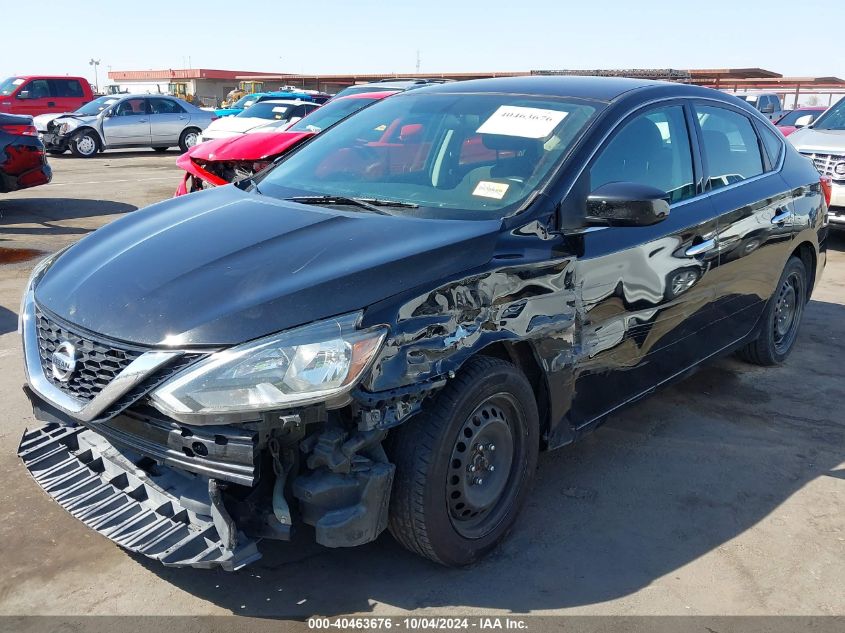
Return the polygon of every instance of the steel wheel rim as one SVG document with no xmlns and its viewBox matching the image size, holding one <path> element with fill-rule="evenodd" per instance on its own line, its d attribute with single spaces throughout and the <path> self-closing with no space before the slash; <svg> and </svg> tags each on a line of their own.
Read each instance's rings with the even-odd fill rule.
<svg viewBox="0 0 845 633">
<path fill-rule="evenodd" d="M 96 144 L 92 138 L 88 135 L 84 135 L 78 139 L 76 144 L 78 149 L 81 153 L 85 155 L 89 155 L 93 154 L 96 150 Z"/>
<path fill-rule="evenodd" d="M 780 353 L 788 351 L 796 338 L 798 327 L 803 309 L 803 279 L 798 272 L 792 271 L 779 287 L 776 299 L 773 327 L 773 337 L 776 350 Z"/>
<path fill-rule="evenodd" d="M 511 394 L 501 392 L 489 397 L 476 407 L 460 427 L 452 449 L 446 483 L 446 501 L 450 522 L 457 533 L 466 538 L 479 539 L 491 533 L 506 516 L 517 493 L 520 478 L 519 465 L 524 461 L 517 458 L 525 451 L 526 444 L 523 434 L 526 427 L 521 408 Z"/>
<path fill-rule="evenodd" d="M 185 143 L 186 147 L 190 148 L 197 144 L 198 137 L 197 133 L 193 132 L 190 132 L 185 135 Z"/>
</svg>

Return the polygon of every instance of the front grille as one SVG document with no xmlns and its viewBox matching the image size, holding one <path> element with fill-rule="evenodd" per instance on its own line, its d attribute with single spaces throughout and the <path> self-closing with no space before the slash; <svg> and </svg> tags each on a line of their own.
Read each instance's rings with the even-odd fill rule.
<svg viewBox="0 0 845 633">
<path fill-rule="evenodd" d="M 823 175 L 830 176 L 838 180 L 845 179 L 844 175 L 834 173 L 834 167 L 841 162 L 845 162 L 845 155 L 807 152 L 801 152 L 802 155 L 810 159 L 818 171 Z"/>
<path fill-rule="evenodd" d="M 143 353 L 144 349 L 125 346 L 117 346 L 113 343 L 102 339 L 98 339 L 50 316 L 36 308 L 36 322 L 40 357 L 45 376 L 52 384 L 66 393 L 82 401 L 90 401 L 123 370 Z M 76 369 L 67 381 L 58 380 L 53 374 L 53 354 L 64 341 L 74 346 L 77 360 Z"/>
</svg>

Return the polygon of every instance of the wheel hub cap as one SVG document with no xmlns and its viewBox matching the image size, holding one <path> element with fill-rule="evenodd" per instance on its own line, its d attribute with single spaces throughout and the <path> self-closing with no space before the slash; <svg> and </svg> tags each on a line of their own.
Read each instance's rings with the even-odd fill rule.
<svg viewBox="0 0 845 633">
<path fill-rule="evenodd" d="M 460 431 L 452 453 L 447 488 L 447 496 L 450 516 L 453 523 L 461 532 L 463 528 L 471 529 L 482 522 L 491 509 L 496 506 L 507 486 L 513 458 L 514 442 L 505 411 L 494 402 L 488 401 L 480 406 L 468 418 Z"/>
</svg>

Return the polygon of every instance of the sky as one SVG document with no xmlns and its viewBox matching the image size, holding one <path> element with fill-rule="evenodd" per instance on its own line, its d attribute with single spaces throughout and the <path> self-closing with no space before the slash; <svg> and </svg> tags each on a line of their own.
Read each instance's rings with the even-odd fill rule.
<svg viewBox="0 0 845 633">
<path fill-rule="evenodd" d="M 33 22 L 17 20 L 0 28 L 4 53 L 0 58 L 0 79 L 15 74 L 71 74 L 95 80 L 90 58 L 99 59 L 100 85 L 107 71 L 179 68 L 213 68 L 263 72 L 324 73 L 414 73 L 419 52 L 421 73 L 515 71 L 543 69 L 671 68 L 675 69 L 760 67 L 791 76 L 845 76 L 845 55 L 828 54 L 842 43 L 828 25 L 845 25 L 845 2 L 825 0 L 795 2 L 748 0 L 637 0 L 567 1 L 559 0 L 419 0 L 415 1 L 341 0 L 278 1 L 159 0 L 70 3 L 57 0 L 38 0 Z M 8 4 L 13 0 L 0 0 L 0 15 Z"/>
</svg>

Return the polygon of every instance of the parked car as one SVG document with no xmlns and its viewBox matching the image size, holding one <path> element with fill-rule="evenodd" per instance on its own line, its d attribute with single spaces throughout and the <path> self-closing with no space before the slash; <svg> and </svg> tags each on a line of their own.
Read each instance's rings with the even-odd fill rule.
<svg viewBox="0 0 845 633">
<path fill-rule="evenodd" d="M 311 95 L 303 92 L 277 91 L 275 92 L 266 92 L 249 94 L 242 97 L 229 107 L 216 109 L 214 112 L 218 117 L 223 117 L 234 116 L 241 113 L 247 108 L 262 101 L 273 99 L 281 99 L 307 101 L 315 101 Z"/>
<path fill-rule="evenodd" d="M 388 78 L 364 84 L 357 84 L 346 88 L 337 93 L 334 98 L 349 96 L 354 94 L 389 90 L 393 90 L 398 92 L 427 86 L 453 82 L 455 80 L 436 78 L 416 78 L 412 79 L 398 78 Z"/>
<path fill-rule="evenodd" d="M 731 93 L 736 97 L 746 102 L 766 116 L 770 120 L 775 121 L 783 117 L 784 113 L 780 96 L 774 93 L 745 93 L 735 94 Z"/>
<path fill-rule="evenodd" d="M 407 549 L 445 565 L 464 565 L 482 556 L 504 537 L 528 495 L 540 450 L 569 445 L 609 415 L 716 356 L 736 351 L 755 364 L 783 363 L 794 347 L 806 303 L 825 266 L 825 200 L 820 176 L 758 111 L 726 95 L 701 87 L 616 78 L 517 77 L 426 87 L 384 99 L 329 128 L 265 171 L 237 184 L 165 201 L 109 224 L 37 266 L 25 290 L 21 323 L 29 396 L 42 427 L 25 432 L 18 454 L 38 483 L 77 518 L 123 546 L 172 566 L 239 568 L 259 557 L 256 539 L 289 539 L 296 526 L 311 525 L 318 544 L 347 548 L 372 541 L 387 527 Z"/>
<path fill-rule="evenodd" d="M 831 179 L 832 192 L 831 207 L 829 211 L 829 220 L 832 226 L 845 228 L 845 99 L 842 99 L 818 117 L 815 121 L 791 134 L 787 139 L 799 152 L 811 160 L 820 173 Z"/>
<path fill-rule="evenodd" d="M 284 120 L 265 122 L 261 127 L 250 129 L 251 134 L 203 142 L 192 148 L 177 159 L 177 165 L 186 172 L 175 194 L 177 196 L 250 177 L 305 140 L 365 107 L 396 92 L 390 91 L 373 93 L 361 93 L 337 99 L 313 112 L 293 125 Z"/>
<path fill-rule="evenodd" d="M 807 107 L 800 107 L 787 113 L 775 122 L 775 126 L 786 136 L 788 136 L 797 130 L 811 124 L 821 114 L 828 108 L 822 107 Z"/>
<path fill-rule="evenodd" d="M 194 146 L 203 130 L 217 118 L 213 113 L 201 109 L 175 97 L 159 95 L 114 95 L 101 97 L 70 114 L 58 117 L 48 122 L 42 136 L 45 145 L 51 153 L 62 153 L 68 149 L 77 157 L 91 157 L 106 149 L 140 147 L 150 147 L 158 151 L 166 151 L 169 147 L 178 145 L 183 152 Z"/>
<path fill-rule="evenodd" d="M 256 103 L 234 116 L 221 117 L 216 120 L 204 130 L 199 140 L 201 143 L 209 140 L 226 138 L 258 131 L 264 126 L 271 122 L 284 126 L 288 126 L 298 121 L 321 106 L 309 101 L 293 100 L 269 99 Z"/>
<path fill-rule="evenodd" d="M 83 77 L 57 76 L 12 76 L 0 83 L 0 112 L 34 116 L 46 113 L 58 113 L 74 111 L 95 98 L 90 85 Z"/>
<path fill-rule="evenodd" d="M 53 175 L 46 159 L 45 149 L 29 116 L 0 114 L 0 194 L 49 183 Z"/>
</svg>

